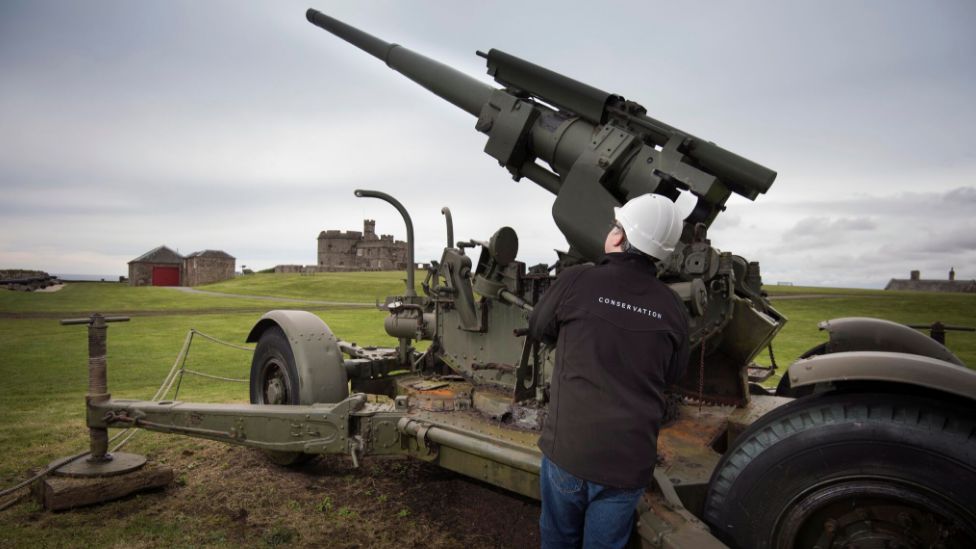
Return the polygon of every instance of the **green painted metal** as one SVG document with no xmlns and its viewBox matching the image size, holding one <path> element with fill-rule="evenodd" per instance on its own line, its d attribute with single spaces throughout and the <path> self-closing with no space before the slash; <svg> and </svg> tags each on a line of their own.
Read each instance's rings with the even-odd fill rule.
<svg viewBox="0 0 976 549">
<path fill-rule="evenodd" d="M 362 407 L 366 400 L 364 395 L 356 394 L 336 404 L 297 405 L 274 405 L 215 404 L 162 401 L 113 400 L 89 404 L 89 424 L 104 427 L 117 427 L 134 426 L 150 430 L 207 439 L 281 452 L 328 453 L 349 453 L 353 428 L 353 412 Z"/>
<path fill-rule="evenodd" d="M 931 357 L 965 367 L 963 362 L 950 351 L 944 345 L 908 326 L 881 319 L 861 317 L 848 317 L 828 320 L 819 323 L 819 329 L 830 333 L 825 353 L 832 353 L 854 351 L 881 351 L 907 353 Z"/>
<path fill-rule="evenodd" d="M 278 326 L 283 330 L 291 346 L 299 379 L 299 403 L 306 404 L 342 401 L 348 394 L 348 381 L 337 339 L 327 325 L 317 316 L 307 311 L 289 310 L 274 310 L 263 315 L 252 329 L 246 338 L 247 342 L 257 342 L 263 332 L 272 326 Z"/>
<path fill-rule="evenodd" d="M 816 356 L 798 361 L 791 365 L 788 372 L 790 386 L 794 388 L 819 384 L 838 384 L 857 381 L 878 381 L 927 388 L 949 394 L 956 395 L 976 401 L 976 371 L 960 365 L 927 356 L 897 352 L 867 351 L 850 351 Z"/>
<path fill-rule="evenodd" d="M 646 116 L 644 107 L 495 49 L 486 54 L 488 71 L 505 89 L 495 89 L 457 71 L 396 44 L 390 44 L 310 8 L 306 14 L 309 21 L 384 61 L 387 65 L 478 118 L 476 128 L 489 136 L 485 151 L 498 160 L 516 179 L 541 173 L 536 169 L 524 174 L 523 167 L 533 165 L 536 159 L 548 163 L 553 170 L 538 183 L 547 188 L 553 187 L 553 179 L 559 182 L 553 214 L 557 224 L 583 259 L 594 260 L 602 254 L 602 230 L 612 219 L 612 208 L 640 194 L 655 192 L 672 196 L 677 190 L 676 184 L 691 190 L 700 200 L 689 222 L 710 224 L 733 191 L 752 200 L 769 189 L 776 175 L 773 171 L 711 143 Z"/>
</svg>

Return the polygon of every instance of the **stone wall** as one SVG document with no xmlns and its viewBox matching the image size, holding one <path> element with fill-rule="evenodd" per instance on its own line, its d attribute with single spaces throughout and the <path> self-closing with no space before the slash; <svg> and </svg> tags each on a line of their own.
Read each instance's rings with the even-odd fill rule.
<svg viewBox="0 0 976 549">
<path fill-rule="evenodd" d="M 235 259 L 216 256 L 199 255 L 185 258 L 182 273 L 182 286 L 195 286 L 213 283 L 234 278 Z"/>
<path fill-rule="evenodd" d="M 147 263 L 137 262 L 128 264 L 128 272 L 129 284 L 133 286 L 147 286 L 152 285 L 152 270 L 153 264 Z"/>
<path fill-rule="evenodd" d="M 321 232 L 318 238 L 318 257 L 317 266 L 322 267 L 339 267 L 356 270 L 357 262 L 357 247 L 363 238 L 363 233 L 356 231 L 346 231 L 330 230 Z"/>
<path fill-rule="evenodd" d="M 331 230 L 323 231 L 318 236 L 317 272 L 342 271 L 397 270 L 406 268 L 406 242 L 395 240 L 392 235 L 375 235 L 375 221 L 366 219 L 363 232 Z"/>
<path fill-rule="evenodd" d="M 909 279 L 891 279 L 884 290 L 909 291 L 948 292 L 976 293 L 976 280 L 957 280 L 954 268 L 949 271 L 948 279 L 922 279 L 919 270 L 911 270 Z"/>
<path fill-rule="evenodd" d="M 903 279 L 891 279 L 884 289 L 886 290 L 917 291 L 942 292 L 953 292 L 976 293 L 976 280 L 931 280 L 921 279 L 917 280 Z"/>
</svg>

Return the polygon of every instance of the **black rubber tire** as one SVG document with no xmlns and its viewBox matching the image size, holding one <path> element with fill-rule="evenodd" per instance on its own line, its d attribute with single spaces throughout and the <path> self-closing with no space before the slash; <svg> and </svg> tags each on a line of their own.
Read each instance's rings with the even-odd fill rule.
<svg viewBox="0 0 976 549">
<path fill-rule="evenodd" d="M 712 476 L 705 504 L 704 518 L 727 544 L 744 549 L 865 546 L 924 547 L 976 547 L 976 425 L 973 406 L 925 397 L 894 394 L 854 394 L 834 393 L 803 398 L 772 411 L 747 429 L 720 461 Z M 938 530 L 949 532 L 949 537 L 939 537 Z"/>
<path fill-rule="evenodd" d="M 279 326 L 272 326 L 263 332 L 254 351 L 250 373 L 250 400 L 252 404 L 300 405 L 298 372 L 293 352 L 285 334 Z M 278 465 L 289 467 L 299 465 L 310 460 L 313 455 L 300 452 L 288 452 L 265 450 L 269 460 Z"/>
<path fill-rule="evenodd" d="M 298 374 L 293 352 L 287 338 L 279 326 L 271 326 L 261 334 L 253 355 L 250 373 L 250 400 L 252 404 L 300 404 Z M 274 383 L 274 388 L 269 387 Z"/>
<path fill-rule="evenodd" d="M 813 394 L 815 389 L 815 385 L 810 385 L 797 388 L 792 388 L 790 382 L 788 372 L 784 372 L 776 388 L 775 395 L 784 397 L 799 398 Z M 806 351 L 797 359 L 804 359 L 825 354 L 827 353 L 827 342 L 824 342 Z"/>
</svg>

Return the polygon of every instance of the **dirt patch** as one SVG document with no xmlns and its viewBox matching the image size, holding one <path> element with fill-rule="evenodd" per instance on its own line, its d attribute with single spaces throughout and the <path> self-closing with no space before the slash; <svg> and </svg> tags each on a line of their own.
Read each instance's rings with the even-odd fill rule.
<svg viewBox="0 0 976 549">
<path fill-rule="evenodd" d="M 38 292 L 47 293 L 51 293 L 59 291 L 65 287 L 65 283 L 57 284 L 43 288 L 40 288 L 33 291 Z"/>
<path fill-rule="evenodd" d="M 400 458 L 373 458 L 365 460 L 360 469 L 355 469 L 347 456 L 323 456 L 293 470 L 271 465 L 260 451 L 208 443 L 182 457 L 187 463 L 183 484 L 163 505 L 172 513 L 183 514 L 198 506 L 207 508 L 213 519 L 225 525 L 234 541 L 252 540 L 258 535 L 274 546 L 276 537 L 289 545 L 347 547 L 515 547 L 538 546 L 538 504 L 419 461 Z"/>
<path fill-rule="evenodd" d="M 168 546 L 175 541 L 189 546 L 312 547 L 364 548 L 370 547 L 538 547 L 539 503 L 415 460 L 403 458 L 367 458 L 356 470 L 347 456 L 323 456 L 292 470 L 272 465 L 260 451 L 205 441 L 182 440 L 151 457 L 174 468 L 177 481 L 164 490 L 90 508 L 61 513 L 47 513 L 21 504 L 16 516 L 3 517 L 19 523 L 16 541 L 47 543 L 50 530 L 74 529 L 67 544 L 104 541 L 114 529 L 126 532 L 116 546 L 139 547 Z M 89 530 L 77 528 L 83 522 Z"/>
</svg>

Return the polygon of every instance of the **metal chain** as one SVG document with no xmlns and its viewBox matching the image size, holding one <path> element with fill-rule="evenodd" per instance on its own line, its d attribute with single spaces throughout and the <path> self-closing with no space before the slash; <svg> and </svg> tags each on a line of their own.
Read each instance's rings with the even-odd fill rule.
<svg viewBox="0 0 976 549">
<path fill-rule="evenodd" d="M 704 400 L 703 392 L 704 390 L 704 381 L 705 359 L 705 344 L 706 340 L 704 332 L 701 341 L 700 362 L 699 373 L 698 399 L 699 403 L 698 412 L 700 416 Z"/>
</svg>

